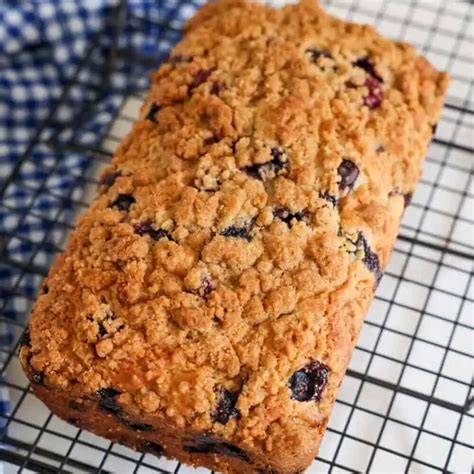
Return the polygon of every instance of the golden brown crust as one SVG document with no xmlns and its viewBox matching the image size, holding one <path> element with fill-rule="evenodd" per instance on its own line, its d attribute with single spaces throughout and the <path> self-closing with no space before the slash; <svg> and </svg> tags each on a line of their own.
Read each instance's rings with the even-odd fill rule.
<svg viewBox="0 0 474 474">
<path fill-rule="evenodd" d="M 38 298 L 30 325 L 30 340 L 24 343 L 20 357 L 39 397 L 62 418 L 76 418 L 78 425 L 142 450 L 144 441 L 162 444 L 168 456 L 227 472 L 266 472 L 293 473 L 306 467 L 314 457 L 374 289 L 394 243 L 405 200 L 413 192 L 434 125 L 440 113 L 448 80 L 408 45 L 387 41 L 370 27 L 346 23 L 325 14 L 312 0 L 277 10 L 238 0 L 229 0 L 206 6 L 186 25 L 187 34 L 166 64 L 153 74 L 152 85 L 138 121 L 115 154 L 112 165 L 103 178 L 100 193 L 71 236 L 66 252 L 58 258 L 45 282 L 49 291 Z M 151 426 L 150 430 L 133 430 L 123 419 Z M 69 404 L 86 404 L 79 416 Z M 104 420 L 103 424 L 96 421 L 101 403 Z"/>
</svg>

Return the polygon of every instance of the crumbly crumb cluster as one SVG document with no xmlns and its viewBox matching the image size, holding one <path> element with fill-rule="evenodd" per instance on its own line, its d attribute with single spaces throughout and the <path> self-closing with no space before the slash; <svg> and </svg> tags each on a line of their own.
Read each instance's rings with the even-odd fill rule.
<svg viewBox="0 0 474 474">
<path fill-rule="evenodd" d="M 191 462 L 235 472 L 294 472 L 305 467 L 314 456 L 368 306 L 392 248 L 404 206 L 414 190 L 424 156 L 441 108 L 448 79 L 405 44 L 386 41 L 370 27 L 346 23 L 324 13 L 315 2 L 309 0 L 278 10 L 238 0 L 229 0 L 206 6 L 188 23 L 185 37 L 154 76 L 138 122 L 116 152 L 110 168 L 102 176 L 97 197 L 72 234 L 66 252 L 58 258 L 46 281 L 48 290 L 38 298 L 22 353 L 22 363 L 46 401 L 48 391 L 67 393 L 76 404 L 93 400 L 104 417 L 111 417 L 121 429 L 135 431 L 133 446 L 147 452 L 164 453 Z M 76 417 L 76 422 L 104 435 L 99 426 Z"/>
</svg>

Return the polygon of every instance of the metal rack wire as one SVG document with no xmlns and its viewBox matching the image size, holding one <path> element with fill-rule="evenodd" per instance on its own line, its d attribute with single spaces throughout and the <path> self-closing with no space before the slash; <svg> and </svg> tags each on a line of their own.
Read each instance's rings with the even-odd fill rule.
<svg viewBox="0 0 474 474">
<path fill-rule="evenodd" d="M 356 21 L 374 24 L 387 35 L 413 43 L 440 67 L 450 71 L 453 79 L 441 121 L 426 160 L 424 173 L 412 204 L 406 214 L 393 255 L 366 322 L 344 382 L 319 455 L 308 472 L 467 472 L 471 470 L 473 412 L 472 357 L 473 259 L 473 152 L 474 113 L 472 68 L 472 5 L 467 2 L 401 2 L 378 0 L 370 2 L 333 0 L 324 2 L 334 14 Z M 100 168 L 110 160 L 111 153 L 136 116 L 147 80 L 139 81 L 136 88 L 125 90 L 111 84 L 110 77 L 123 68 L 144 78 L 155 67 L 168 45 L 152 54 L 138 54 L 129 44 L 110 44 L 110 34 L 96 36 L 77 71 L 12 172 L 0 184 L 0 209 L 5 217 L 15 210 L 14 223 L 5 218 L 0 229 L 0 277 L 5 268 L 13 275 L 7 286 L 0 287 L 0 323 L 12 336 L 7 347 L 0 347 L 1 373 L 11 398 L 11 409 L 3 420 L 5 427 L 0 433 L 0 457 L 9 472 L 56 472 L 187 473 L 195 471 L 176 462 L 136 453 L 65 424 L 37 402 L 19 368 L 17 349 L 32 301 L 55 253 L 62 249 L 74 215 L 86 208 Z M 97 113 L 96 104 L 111 91 L 122 98 L 118 113 L 112 118 L 100 144 L 88 141 L 88 117 Z M 123 28 L 139 30 L 156 27 L 179 36 L 176 22 L 165 23 L 158 17 L 138 17 L 119 7 L 113 14 L 109 26 L 119 35 Z M 91 100 L 77 105 L 77 115 L 63 123 L 60 118 L 61 106 L 74 100 L 74 87 L 88 88 Z M 55 188 L 55 177 L 72 162 L 76 170 L 67 188 Z M 97 80 L 86 84 L 80 73 L 86 67 L 95 69 Z M 42 182 L 29 183 L 31 169 L 43 171 Z M 24 196 L 23 208 L 11 208 L 11 197 Z M 55 159 L 40 160 L 37 151 L 46 148 Z M 17 248 L 29 251 L 29 259 L 17 259 Z M 57 132 L 53 137 L 45 133 L 53 124 Z"/>
</svg>

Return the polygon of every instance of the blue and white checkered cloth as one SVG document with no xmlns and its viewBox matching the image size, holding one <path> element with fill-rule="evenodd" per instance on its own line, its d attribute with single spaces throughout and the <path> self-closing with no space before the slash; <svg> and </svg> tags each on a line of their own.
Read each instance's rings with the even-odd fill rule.
<svg viewBox="0 0 474 474">
<path fill-rule="evenodd" d="M 193 14 L 200 1 L 166 0 L 124 0 L 121 6 L 136 20 L 128 22 L 117 38 L 114 29 L 106 26 L 120 0 L 0 0 L 0 250 L 8 261 L 19 262 L 19 265 L 5 263 L 5 259 L 0 259 L 0 412 L 0 444 L 10 408 L 7 386 L 1 383 L 7 360 L 21 333 L 21 327 L 13 322 L 23 322 L 42 278 L 21 268 L 21 264 L 47 267 L 51 262 L 57 248 L 63 241 L 66 229 L 57 224 L 58 217 L 63 223 L 72 217 L 71 196 L 79 200 L 84 182 L 83 175 L 90 162 L 85 151 L 79 152 L 48 146 L 51 137 L 60 142 L 72 142 L 98 148 L 124 97 L 132 90 L 145 89 L 148 81 L 148 69 L 137 61 L 117 62 L 114 74 L 106 76 L 107 87 L 100 89 L 104 79 L 103 72 L 97 65 L 108 61 L 112 44 L 156 59 L 157 64 L 180 35 L 176 31 L 162 26 L 171 22 L 173 28 L 179 28 L 184 20 Z M 58 99 L 64 87 L 74 75 L 82 59 L 99 33 L 101 39 L 61 106 L 55 115 L 55 122 L 45 129 L 34 147 L 30 147 L 35 133 Z M 90 113 L 82 116 L 81 127 L 76 127 L 76 113 L 87 103 L 92 105 Z M 22 164 L 12 181 L 8 179 L 25 152 L 29 157 Z"/>
</svg>

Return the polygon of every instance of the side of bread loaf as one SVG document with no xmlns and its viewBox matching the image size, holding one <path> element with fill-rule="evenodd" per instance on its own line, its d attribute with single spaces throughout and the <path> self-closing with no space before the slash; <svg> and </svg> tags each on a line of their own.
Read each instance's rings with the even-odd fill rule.
<svg viewBox="0 0 474 474">
<path fill-rule="evenodd" d="M 64 253 L 58 257 L 35 304 L 29 330 L 21 347 L 21 361 L 37 395 L 59 416 L 79 426 L 142 451 L 152 452 L 229 473 L 295 473 L 305 468 L 315 456 L 364 317 L 393 246 L 403 211 L 413 192 L 432 133 L 440 113 L 448 79 L 407 45 L 385 40 L 370 27 L 346 23 L 327 15 L 313 0 L 276 10 L 239 0 L 228 0 L 204 7 L 187 25 L 185 37 L 154 76 L 138 122 L 116 152 L 110 168 L 104 173 L 96 200 L 81 218 Z"/>
</svg>

